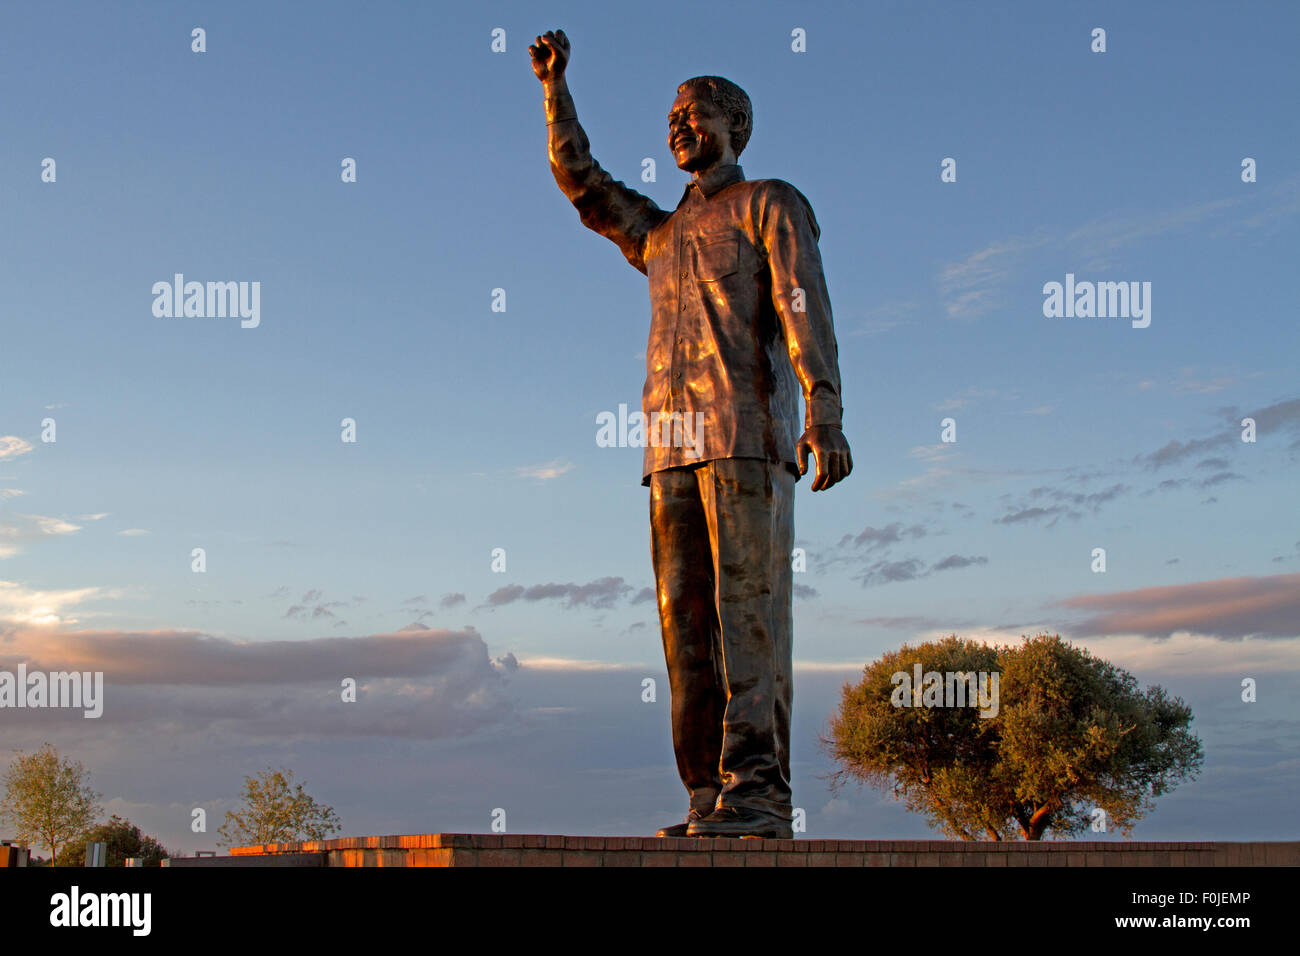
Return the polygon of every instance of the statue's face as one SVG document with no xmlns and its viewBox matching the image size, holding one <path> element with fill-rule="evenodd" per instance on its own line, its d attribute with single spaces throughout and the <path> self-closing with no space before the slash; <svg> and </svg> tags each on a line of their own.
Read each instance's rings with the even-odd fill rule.
<svg viewBox="0 0 1300 956">
<path fill-rule="evenodd" d="M 727 116 L 715 106 L 706 93 L 688 89 L 678 94 L 670 110 L 668 144 L 678 167 L 684 171 L 695 172 L 709 168 L 729 154 L 730 130 Z"/>
</svg>

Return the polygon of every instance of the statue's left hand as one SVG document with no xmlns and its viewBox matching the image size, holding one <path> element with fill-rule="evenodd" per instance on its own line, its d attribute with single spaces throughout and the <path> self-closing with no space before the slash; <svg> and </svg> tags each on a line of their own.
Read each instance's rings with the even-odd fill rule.
<svg viewBox="0 0 1300 956">
<path fill-rule="evenodd" d="M 817 425 L 806 430 L 795 448 L 801 475 L 807 473 L 809 452 L 816 455 L 816 476 L 812 485 L 813 492 L 828 489 L 849 475 L 852 470 L 852 460 L 849 446 L 840 428 L 829 425 Z"/>
</svg>

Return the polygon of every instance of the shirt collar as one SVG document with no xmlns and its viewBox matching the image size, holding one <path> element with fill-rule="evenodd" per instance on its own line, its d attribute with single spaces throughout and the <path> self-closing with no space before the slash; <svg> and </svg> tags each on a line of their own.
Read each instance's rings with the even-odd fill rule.
<svg viewBox="0 0 1300 956">
<path fill-rule="evenodd" d="M 705 198 L 709 198 L 728 185 L 744 180 L 743 170 L 741 166 L 736 164 L 730 164 L 711 168 L 702 174 L 694 175 L 684 191 L 682 198 L 684 202 L 692 186 L 697 188 Z"/>
</svg>

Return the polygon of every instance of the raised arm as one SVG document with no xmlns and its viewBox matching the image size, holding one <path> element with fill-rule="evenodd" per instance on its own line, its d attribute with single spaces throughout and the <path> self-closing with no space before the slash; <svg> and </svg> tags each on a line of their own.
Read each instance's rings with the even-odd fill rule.
<svg viewBox="0 0 1300 956">
<path fill-rule="evenodd" d="M 591 156 L 587 136 L 578 121 L 565 76 L 570 50 L 569 41 L 561 29 L 538 36 L 536 44 L 529 47 L 533 69 L 544 88 L 550 165 L 557 184 L 577 209 L 583 224 L 614 242 L 633 266 L 643 273 L 647 272 L 644 256 L 646 239 L 650 231 L 668 215 L 651 200 L 611 177 Z"/>
</svg>

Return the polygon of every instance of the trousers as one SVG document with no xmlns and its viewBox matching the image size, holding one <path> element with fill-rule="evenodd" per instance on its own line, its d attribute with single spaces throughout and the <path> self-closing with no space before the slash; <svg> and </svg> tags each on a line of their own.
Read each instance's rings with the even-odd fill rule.
<svg viewBox="0 0 1300 956">
<path fill-rule="evenodd" d="M 792 819 L 789 746 L 792 693 L 792 571 L 794 475 L 787 465 L 758 459 L 730 458 L 662 470 L 651 474 L 650 513 L 652 549 L 661 632 L 670 685 L 672 738 L 678 771 L 690 797 L 690 808 L 705 814 L 720 806 L 756 810 L 788 821 Z"/>
</svg>

